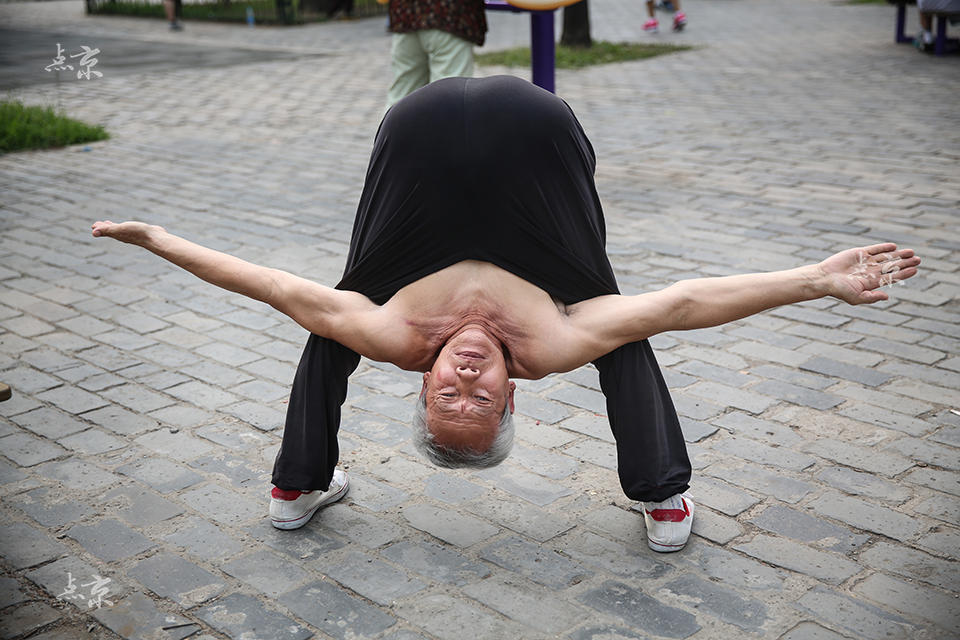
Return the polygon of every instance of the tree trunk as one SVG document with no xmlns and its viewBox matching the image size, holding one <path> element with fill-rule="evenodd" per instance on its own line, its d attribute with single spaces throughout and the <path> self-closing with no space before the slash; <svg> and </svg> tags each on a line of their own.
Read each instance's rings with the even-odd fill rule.
<svg viewBox="0 0 960 640">
<path fill-rule="evenodd" d="M 581 0 L 580 2 L 564 7 L 563 12 L 563 24 L 560 44 L 564 46 L 577 47 L 592 47 L 592 40 L 590 34 L 588 0 Z"/>
</svg>

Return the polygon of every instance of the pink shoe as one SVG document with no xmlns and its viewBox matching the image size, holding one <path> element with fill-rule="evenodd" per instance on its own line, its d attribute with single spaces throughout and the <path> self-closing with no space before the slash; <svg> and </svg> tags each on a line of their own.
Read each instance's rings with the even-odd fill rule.
<svg viewBox="0 0 960 640">
<path fill-rule="evenodd" d="M 686 16 L 684 12 L 677 12 L 674 17 L 673 26 L 673 31 L 682 31 L 687 24 L 687 20 Z"/>
<path fill-rule="evenodd" d="M 694 510 L 694 504 L 688 494 L 678 494 L 662 502 L 644 502 L 644 515 L 649 547 L 655 551 L 665 553 L 679 551 L 685 546 L 691 532 Z"/>
<path fill-rule="evenodd" d="M 643 30 L 650 33 L 657 33 L 659 25 L 658 22 L 655 18 L 650 18 L 643 26 Z"/>
</svg>

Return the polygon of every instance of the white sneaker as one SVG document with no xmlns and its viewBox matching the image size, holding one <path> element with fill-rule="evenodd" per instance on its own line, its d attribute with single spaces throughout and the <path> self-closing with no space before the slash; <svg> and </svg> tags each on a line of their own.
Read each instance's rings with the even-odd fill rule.
<svg viewBox="0 0 960 640">
<path fill-rule="evenodd" d="M 349 487 L 349 479 L 345 471 L 335 469 L 328 491 L 312 491 L 284 490 L 274 487 L 271 493 L 271 501 L 269 511 L 272 524 L 275 528 L 286 530 L 296 529 L 305 525 L 320 507 L 337 501 L 347 494 Z"/>
<path fill-rule="evenodd" d="M 687 493 L 675 495 L 663 502 L 643 502 L 644 515 L 649 547 L 653 550 L 659 552 L 673 552 L 681 550 L 688 540 L 691 531 L 695 505 Z"/>
</svg>

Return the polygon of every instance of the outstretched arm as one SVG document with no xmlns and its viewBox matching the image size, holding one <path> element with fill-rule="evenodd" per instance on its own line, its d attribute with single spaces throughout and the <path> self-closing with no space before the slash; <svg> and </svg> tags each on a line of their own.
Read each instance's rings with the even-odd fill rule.
<svg viewBox="0 0 960 640">
<path fill-rule="evenodd" d="M 138 222 L 113 223 L 109 221 L 98 221 L 91 226 L 94 237 L 108 237 L 144 248 L 214 285 L 266 303 L 289 316 L 302 326 L 313 333 L 336 340 L 365 355 L 377 349 L 365 342 L 369 323 L 365 321 L 379 308 L 362 294 L 330 288 L 280 270 L 259 266 L 221 252 L 206 248 L 169 233 L 161 227 Z"/>
<path fill-rule="evenodd" d="M 668 331 L 704 328 L 723 324 L 783 305 L 832 296 L 851 304 L 871 303 L 888 299 L 888 295 L 878 288 L 916 275 L 920 260 L 911 249 L 898 250 L 895 244 L 887 243 L 845 250 L 817 264 L 783 271 L 681 281 L 662 290 L 636 296 L 604 296 L 576 304 L 568 308 L 572 353 L 583 364 L 622 345 Z"/>
</svg>

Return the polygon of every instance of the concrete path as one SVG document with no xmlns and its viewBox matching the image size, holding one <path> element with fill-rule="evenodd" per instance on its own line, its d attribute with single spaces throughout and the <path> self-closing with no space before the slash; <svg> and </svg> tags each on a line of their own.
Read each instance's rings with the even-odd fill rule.
<svg viewBox="0 0 960 640">
<path fill-rule="evenodd" d="M 934 58 L 893 42 L 894 9 L 887 4 L 847 5 L 823 1 L 685 0 L 689 30 L 642 35 L 643 6 L 626 0 L 592 0 L 593 34 L 600 39 L 688 42 L 697 49 L 657 59 L 557 73 L 558 90 L 577 112 L 599 155 L 598 183 L 608 220 L 608 247 L 625 293 L 650 290 L 682 278 L 792 267 L 850 245 L 889 239 L 915 248 L 924 258 L 924 274 L 891 291 L 891 302 L 856 309 L 827 300 L 776 310 L 723 328 L 657 337 L 653 342 L 681 415 L 695 468 L 696 532 L 683 552 L 664 556 L 646 548 L 641 514 L 620 492 L 602 397 L 592 368 L 519 384 L 517 451 L 500 469 L 478 473 L 434 470 L 412 452 L 407 424 L 418 378 L 365 360 L 353 378 L 341 432 L 342 465 L 353 475 L 352 493 L 297 532 L 275 532 L 266 520 L 270 471 L 280 438 L 285 401 L 305 332 L 270 309 L 203 284 L 140 250 L 88 237 L 94 219 L 146 219 L 202 243 L 327 283 L 337 282 L 388 79 L 389 43 L 381 18 L 282 29 L 194 23 L 173 34 L 160 21 L 85 17 L 80 0 L 0 4 L 0 88 L 28 103 L 60 105 L 71 116 L 105 125 L 113 138 L 89 146 L 0 156 L 0 376 L 15 392 L 0 408 L 0 639 L 166 638 L 510 639 L 768 638 L 790 640 L 954 638 L 960 633 L 960 482 L 960 232 L 960 67 L 957 57 Z M 71 55 L 84 45 L 101 50 L 94 80 L 47 73 L 59 41 Z M 528 38 L 524 17 L 492 14 L 489 48 L 512 46 Z"/>
</svg>

